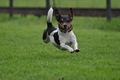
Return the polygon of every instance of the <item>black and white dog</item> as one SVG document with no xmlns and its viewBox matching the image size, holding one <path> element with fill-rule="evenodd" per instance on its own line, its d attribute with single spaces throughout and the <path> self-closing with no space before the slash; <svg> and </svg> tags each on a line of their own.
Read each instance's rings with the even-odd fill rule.
<svg viewBox="0 0 120 80">
<path fill-rule="evenodd" d="M 72 30 L 73 28 L 72 23 L 71 23 L 73 19 L 73 12 L 71 7 L 68 14 L 68 15 L 63 16 L 63 14 L 62 16 L 56 8 L 55 11 L 55 15 L 56 19 L 58 22 L 58 28 L 53 26 L 52 24 L 52 20 L 53 10 L 54 9 L 50 8 L 47 15 L 47 29 L 44 30 L 42 39 L 43 39 L 44 42 L 47 43 L 50 41 L 52 44 L 58 48 L 63 50 L 66 49 L 70 52 L 72 53 L 75 52 L 79 52 L 80 50 L 78 48 L 78 44 L 76 40 L 76 36 L 74 34 Z M 69 46 L 72 44 L 73 44 L 74 49 Z"/>
</svg>

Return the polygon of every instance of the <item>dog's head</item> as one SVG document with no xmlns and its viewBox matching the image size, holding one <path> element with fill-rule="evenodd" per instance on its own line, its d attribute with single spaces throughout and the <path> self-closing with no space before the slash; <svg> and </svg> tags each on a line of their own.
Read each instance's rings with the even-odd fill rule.
<svg viewBox="0 0 120 80">
<path fill-rule="evenodd" d="M 57 10 L 59 9 L 55 9 L 55 15 L 56 19 L 58 22 L 58 26 L 60 31 L 66 33 L 71 31 L 73 27 L 72 26 L 73 15 L 73 11 L 71 7 L 68 13 L 69 14 L 64 16 L 62 15 L 61 15 L 59 11 Z"/>
</svg>

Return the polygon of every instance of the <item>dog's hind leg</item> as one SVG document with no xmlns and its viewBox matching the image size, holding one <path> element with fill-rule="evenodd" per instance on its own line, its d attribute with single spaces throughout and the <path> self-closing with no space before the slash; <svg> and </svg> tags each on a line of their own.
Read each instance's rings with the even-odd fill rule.
<svg viewBox="0 0 120 80">
<path fill-rule="evenodd" d="M 48 35 L 46 28 L 43 33 L 43 34 L 42 38 L 45 43 L 48 43 L 50 41 Z"/>
</svg>

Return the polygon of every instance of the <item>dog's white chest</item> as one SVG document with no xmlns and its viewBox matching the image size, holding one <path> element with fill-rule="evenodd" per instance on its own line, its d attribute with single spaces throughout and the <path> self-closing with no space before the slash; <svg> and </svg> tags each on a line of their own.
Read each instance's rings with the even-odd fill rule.
<svg viewBox="0 0 120 80">
<path fill-rule="evenodd" d="M 68 33 L 63 33 L 59 32 L 59 35 L 60 43 L 65 43 L 63 44 L 71 45 L 72 44 L 74 39 L 75 39 L 75 36 L 73 32 L 72 31 Z"/>
</svg>

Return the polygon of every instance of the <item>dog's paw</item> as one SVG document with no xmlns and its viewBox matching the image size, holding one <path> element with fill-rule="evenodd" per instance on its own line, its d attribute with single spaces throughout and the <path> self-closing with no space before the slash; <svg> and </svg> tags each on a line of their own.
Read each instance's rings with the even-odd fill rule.
<svg viewBox="0 0 120 80">
<path fill-rule="evenodd" d="M 74 49 L 71 48 L 71 47 L 67 50 L 71 53 L 74 53 Z"/>
<path fill-rule="evenodd" d="M 69 52 L 72 53 L 74 53 L 74 51 Z"/>
<path fill-rule="evenodd" d="M 75 52 L 80 52 L 80 50 L 78 49 L 76 49 Z"/>
</svg>

